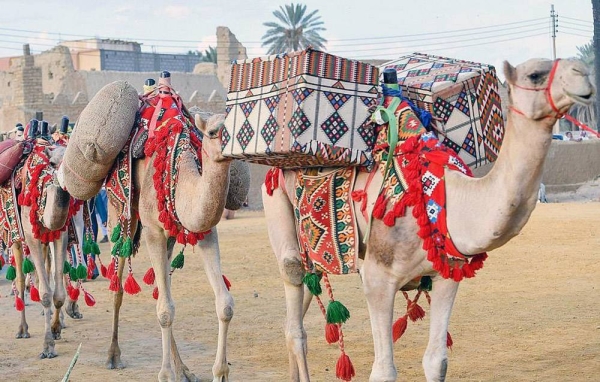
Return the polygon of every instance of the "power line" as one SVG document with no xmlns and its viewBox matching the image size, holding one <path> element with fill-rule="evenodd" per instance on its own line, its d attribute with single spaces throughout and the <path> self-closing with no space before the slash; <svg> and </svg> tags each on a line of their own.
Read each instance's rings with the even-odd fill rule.
<svg viewBox="0 0 600 382">
<path fill-rule="evenodd" d="M 573 30 L 583 32 L 593 33 L 593 31 L 591 30 L 587 30 L 583 29 L 575 28 L 568 26 L 561 26 L 561 29 Z"/>
<path fill-rule="evenodd" d="M 569 20 L 577 21 L 585 23 L 593 24 L 593 22 L 585 20 L 563 16 L 561 14 L 560 18 L 563 19 L 563 18 Z"/>
<path fill-rule="evenodd" d="M 576 33 L 566 32 L 561 32 L 568 35 L 570 35 L 584 37 L 589 38 L 587 39 L 591 39 L 594 36 L 590 35 L 584 35 Z"/>
<path fill-rule="evenodd" d="M 593 25 L 587 25 L 579 23 L 570 22 L 570 21 L 561 20 L 561 24 L 564 23 L 566 23 L 568 25 L 572 25 L 580 27 L 589 28 L 589 29 L 593 29 Z"/>
</svg>

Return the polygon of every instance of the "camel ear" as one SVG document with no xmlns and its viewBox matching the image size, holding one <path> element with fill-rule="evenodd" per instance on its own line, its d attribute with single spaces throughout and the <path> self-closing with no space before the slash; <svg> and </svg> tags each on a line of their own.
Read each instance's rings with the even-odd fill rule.
<svg viewBox="0 0 600 382">
<path fill-rule="evenodd" d="M 516 83 L 517 79 L 517 75 L 516 68 L 511 65 L 508 61 L 504 61 L 503 66 L 504 64 L 504 74 L 507 82 L 512 85 Z"/>
<path fill-rule="evenodd" d="M 203 119 L 200 114 L 195 114 L 194 117 L 195 123 L 197 128 L 203 133 L 207 132 L 206 131 L 207 120 Z"/>
</svg>

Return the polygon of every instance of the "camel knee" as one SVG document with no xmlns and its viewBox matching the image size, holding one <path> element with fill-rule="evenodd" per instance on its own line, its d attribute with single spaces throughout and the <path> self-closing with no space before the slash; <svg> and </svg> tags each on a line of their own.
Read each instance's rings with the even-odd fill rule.
<svg viewBox="0 0 600 382">
<path fill-rule="evenodd" d="M 226 322 L 230 322 L 233 317 L 234 313 L 233 306 L 233 302 L 231 298 L 230 301 L 218 310 L 217 315 L 219 319 L 220 320 Z"/>
<path fill-rule="evenodd" d="M 290 257 L 284 259 L 283 264 L 282 276 L 287 283 L 298 286 L 302 285 L 303 279 L 305 274 L 305 270 L 300 259 L 298 258 L 288 258 Z"/>
<path fill-rule="evenodd" d="M 46 308 L 50 308 L 52 303 L 52 299 L 49 293 L 44 293 L 41 297 L 40 301 L 43 307 Z"/>
<path fill-rule="evenodd" d="M 172 307 L 165 309 L 160 309 L 158 312 L 158 317 L 159 325 L 163 328 L 167 328 L 171 327 L 173 321 L 174 315 L 174 309 L 175 308 Z"/>
<path fill-rule="evenodd" d="M 286 331 L 286 340 L 287 346 L 289 351 L 296 355 L 305 354 L 306 352 L 306 348 L 307 336 L 305 330 L 301 328 L 289 330 Z"/>
</svg>

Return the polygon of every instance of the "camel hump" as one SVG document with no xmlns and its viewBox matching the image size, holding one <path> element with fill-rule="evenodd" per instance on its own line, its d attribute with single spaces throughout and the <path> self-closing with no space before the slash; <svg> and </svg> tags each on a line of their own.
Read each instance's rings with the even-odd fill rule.
<svg viewBox="0 0 600 382">
<path fill-rule="evenodd" d="M 126 81 L 115 81 L 103 87 L 92 99 L 81 113 L 71 136 L 65 153 L 64 162 L 66 168 L 65 175 L 65 185 L 68 191 L 76 198 L 86 200 L 95 195 L 98 191 L 111 168 L 117 156 L 127 142 L 135 122 L 136 114 L 139 109 L 139 99 L 136 89 Z"/>
<path fill-rule="evenodd" d="M 231 210 L 237 210 L 242 207 L 247 198 L 250 186 L 250 169 L 248 163 L 238 160 L 232 160 L 229 171 L 230 178 L 225 208 Z"/>
</svg>

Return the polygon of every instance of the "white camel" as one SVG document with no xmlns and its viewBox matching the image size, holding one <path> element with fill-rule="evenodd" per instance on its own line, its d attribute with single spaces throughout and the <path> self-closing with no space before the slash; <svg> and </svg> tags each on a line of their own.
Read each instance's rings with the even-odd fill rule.
<svg viewBox="0 0 600 382">
<path fill-rule="evenodd" d="M 552 128 L 558 118 L 575 103 L 589 103 L 594 91 L 587 68 L 581 63 L 573 60 L 552 61 L 541 59 L 533 59 L 515 67 L 505 61 L 504 70 L 509 89 L 510 106 L 503 146 L 493 169 L 483 178 L 470 178 L 458 172 L 446 171 L 447 223 L 449 233 L 457 249 L 465 255 L 474 255 L 500 247 L 521 231 L 535 207 L 545 158 L 552 139 Z M 397 218 L 394 226 L 389 227 L 380 220 L 373 219 L 368 239 L 360 255 L 364 260 L 360 273 L 362 278 L 370 316 L 374 343 L 374 361 L 369 381 L 395 381 L 397 377 L 393 354 L 392 329 L 394 299 L 397 291 L 416 277 L 424 275 L 432 276 L 433 286 L 431 297 L 430 328 L 429 342 L 422 363 L 427 381 L 444 381 L 448 363 L 446 344 L 449 319 L 459 283 L 438 274 L 427 259 L 427 252 L 422 249 L 423 241 L 417 234 L 419 227 L 409 210 L 403 217 Z M 295 171 L 284 171 L 285 187 L 278 187 L 270 197 L 263 186 L 263 199 L 270 241 L 276 256 L 284 283 L 287 308 L 285 332 L 289 356 L 291 380 L 305 382 L 310 380 L 306 356 L 307 346 L 303 320 L 308 304 L 303 302 L 305 291 L 301 282 L 305 273 L 300 257 L 292 204 L 293 195 L 286 194 L 284 190 L 293 190 L 296 175 Z M 377 173 L 367 189 L 369 211 L 373 208 L 383 178 Z M 368 222 L 356 213 L 361 240 L 369 228 Z M 355 189 L 364 189 L 369 174 L 358 173 Z M 358 202 L 354 202 L 354 208 L 358 211 L 360 207 Z"/>
</svg>

